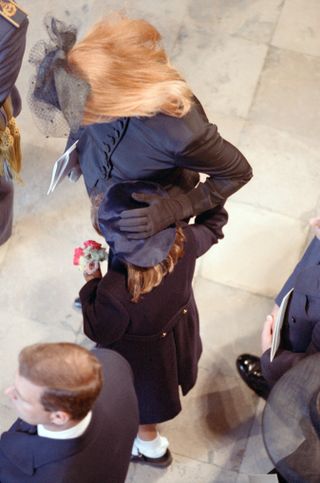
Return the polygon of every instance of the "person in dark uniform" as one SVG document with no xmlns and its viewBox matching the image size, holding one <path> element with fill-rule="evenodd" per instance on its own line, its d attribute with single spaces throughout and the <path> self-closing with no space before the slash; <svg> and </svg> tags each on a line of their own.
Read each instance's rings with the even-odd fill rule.
<svg viewBox="0 0 320 483">
<path fill-rule="evenodd" d="M 19 73 L 25 48 L 28 23 L 27 15 L 13 2 L 9 0 L 3 0 L 0 4 L 0 245 L 6 242 L 10 236 L 12 231 L 13 209 L 13 180 L 20 170 L 21 157 L 19 139 L 19 133 L 14 118 L 20 113 L 21 107 L 21 100 L 18 91 L 14 85 Z"/>
<path fill-rule="evenodd" d="M 179 386 L 185 396 L 196 383 L 198 361 L 202 351 L 198 313 L 192 289 L 192 282 L 196 260 L 223 236 L 222 227 L 227 221 L 227 213 L 222 207 L 214 208 L 196 217 L 194 224 L 183 223 L 178 227 L 172 226 L 142 241 L 129 239 L 126 233 L 121 231 L 117 223 L 123 209 L 135 209 L 142 204 L 132 199 L 132 193 L 137 192 L 145 195 L 169 198 L 164 189 L 154 183 L 137 181 L 116 183 L 107 192 L 100 205 L 96 226 L 107 240 L 113 255 L 104 278 L 99 270 L 90 275 L 83 273 L 87 282 L 80 292 L 85 334 L 100 346 L 107 347 L 117 351 L 127 359 L 133 369 L 135 386 L 139 404 L 140 422 L 139 432 L 133 447 L 133 460 L 159 466 L 168 466 L 172 460 L 168 447 L 168 440 L 157 432 L 157 424 L 174 418 L 181 410 Z"/>
<path fill-rule="evenodd" d="M 307 356 L 320 351 L 320 295 L 319 291 L 320 279 L 320 218 L 314 218 L 310 222 L 313 227 L 316 235 L 309 245 L 301 259 L 275 299 L 275 305 L 271 313 L 266 319 L 262 333 L 262 358 L 249 354 L 243 354 L 238 357 L 236 364 L 241 377 L 249 387 L 262 397 L 267 398 L 271 388 L 275 383 L 285 372 Z M 281 336 L 281 344 L 272 362 L 270 362 L 270 350 L 272 339 L 273 325 L 283 298 L 293 288 L 286 311 Z"/>
<path fill-rule="evenodd" d="M 45 343 L 24 347 L 19 356 L 19 368 L 13 385 L 7 388 L 6 393 L 12 402 L 19 418 L 8 431 L 3 433 L 0 440 L 0 481 L 4 483 L 74 483 L 124 483 L 128 469 L 133 442 L 138 426 L 138 406 L 133 384 L 132 372 L 126 360 L 117 353 L 106 349 L 96 349 L 91 352 L 73 343 Z"/>
</svg>

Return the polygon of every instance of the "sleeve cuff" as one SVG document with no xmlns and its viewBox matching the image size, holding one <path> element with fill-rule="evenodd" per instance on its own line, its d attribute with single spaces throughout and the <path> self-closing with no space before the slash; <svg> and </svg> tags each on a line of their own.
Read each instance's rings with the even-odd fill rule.
<svg viewBox="0 0 320 483">
<path fill-rule="evenodd" d="M 95 278 L 86 283 L 80 290 L 79 293 L 80 299 L 82 303 L 90 299 L 93 293 L 95 293 L 97 288 L 99 284 L 102 279 L 100 278 Z"/>
</svg>

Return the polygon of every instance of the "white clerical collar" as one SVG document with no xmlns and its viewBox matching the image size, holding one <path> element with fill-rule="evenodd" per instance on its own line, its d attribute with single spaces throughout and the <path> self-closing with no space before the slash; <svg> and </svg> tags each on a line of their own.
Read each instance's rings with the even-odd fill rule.
<svg viewBox="0 0 320 483">
<path fill-rule="evenodd" d="M 45 428 L 42 424 L 38 424 L 37 427 L 38 436 L 43 437 L 60 440 L 77 438 L 83 434 L 86 430 L 90 423 L 92 416 L 92 410 L 81 421 L 74 426 L 65 430 L 59 431 L 51 431 Z"/>
</svg>

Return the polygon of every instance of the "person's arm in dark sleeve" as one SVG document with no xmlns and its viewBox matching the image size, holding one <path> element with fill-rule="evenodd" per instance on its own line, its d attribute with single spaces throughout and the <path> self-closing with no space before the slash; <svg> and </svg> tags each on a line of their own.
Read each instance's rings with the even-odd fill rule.
<svg viewBox="0 0 320 483">
<path fill-rule="evenodd" d="M 103 287 L 103 279 L 96 278 L 86 283 L 79 292 L 82 307 L 84 328 L 84 332 L 89 338 L 97 343 L 107 347 L 121 338 L 128 326 L 129 322 L 129 317 L 127 312 L 120 302 L 110 295 Z"/>
<path fill-rule="evenodd" d="M 251 179 L 252 175 L 252 170 L 246 159 L 238 149 L 220 136 L 215 125 L 208 123 L 203 123 L 202 129 L 189 139 L 189 141 L 182 151 L 176 153 L 176 162 L 177 166 L 198 172 L 207 174 L 208 177 L 205 182 L 201 182 L 192 190 L 186 195 L 189 203 L 190 216 L 197 215 L 222 203 L 231 195 L 237 191 Z"/>
<path fill-rule="evenodd" d="M 262 354 L 260 361 L 261 363 L 262 373 L 265 378 L 270 384 L 274 384 L 284 373 L 295 365 L 304 358 L 320 351 L 320 322 L 317 322 L 313 329 L 311 340 L 306 352 L 294 352 L 280 348 L 277 352 L 272 362 L 270 362 L 270 348 Z"/>
<path fill-rule="evenodd" d="M 79 179 L 82 174 L 82 171 L 80 166 L 78 150 L 77 147 L 72 152 L 70 156 L 73 158 L 73 167 L 69 173 L 68 172 L 68 177 L 70 181 L 75 182 Z M 65 151 L 67 151 L 76 141 L 80 139 L 82 132 L 83 134 L 84 128 L 82 127 L 75 132 L 70 131 L 68 138 L 64 152 Z"/>
<path fill-rule="evenodd" d="M 270 362 L 270 349 L 269 349 L 263 353 L 260 359 L 262 373 L 264 377 L 270 385 L 275 384 L 278 379 L 288 370 L 296 364 L 302 359 L 306 356 L 306 353 L 296 353 L 291 351 L 278 349 L 277 353 L 272 362 Z"/>
<path fill-rule="evenodd" d="M 185 230 L 192 232 L 197 242 L 196 248 L 197 252 L 196 254 L 197 258 L 204 254 L 211 246 L 215 244 L 224 237 L 223 228 L 226 224 L 228 220 L 228 214 L 223 205 L 220 205 L 199 215 L 195 219 L 194 224 L 186 226 Z"/>
<path fill-rule="evenodd" d="M 70 131 L 67 141 L 66 146 L 64 151 L 66 151 L 78 140 L 79 140 L 85 128 L 84 127 L 80 127 L 77 131 L 74 132 Z"/>
<path fill-rule="evenodd" d="M 26 34 L 28 26 L 28 21 L 27 16 L 18 28 L 9 23 L 6 19 L 0 17 L 0 30 L 1 34 L 0 39 L 0 106 L 4 103 L 5 99 L 10 95 L 18 76 L 21 66 L 26 44 Z M 14 112 L 14 116 L 19 113 Z"/>
<path fill-rule="evenodd" d="M 283 298 L 290 289 L 294 287 L 296 279 L 301 270 L 320 263 L 320 240 L 315 236 L 308 246 L 304 254 L 299 262 L 296 266 L 292 273 L 287 280 L 275 299 L 276 303 L 279 307 Z"/>
<path fill-rule="evenodd" d="M 136 200 L 150 204 L 145 208 L 140 208 L 133 210 L 125 210 L 121 215 L 119 226 L 122 231 L 128 232 L 128 237 L 134 239 L 146 238 L 177 222 L 200 214 L 224 203 L 229 196 L 234 193 L 250 180 L 252 176 L 252 169 L 245 158 L 238 149 L 221 137 L 215 125 L 209 123 L 201 106 L 197 103 L 187 115 L 186 119 L 172 128 L 171 143 L 167 149 L 174 160 L 175 167 L 187 169 L 195 172 L 208 174 L 206 182 L 201 182 L 194 188 L 188 192 L 166 198 L 139 194 L 135 196 Z"/>
</svg>

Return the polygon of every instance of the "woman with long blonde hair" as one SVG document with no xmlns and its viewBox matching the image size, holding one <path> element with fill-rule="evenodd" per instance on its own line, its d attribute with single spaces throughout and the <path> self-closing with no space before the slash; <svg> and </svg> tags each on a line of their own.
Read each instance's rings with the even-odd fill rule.
<svg viewBox="0 0 320 483">
<path fill-rule="evenodd" d="M 105 192 L 113 182 L 131 180 L 157 181 L 170 193 L 170 198 L 166 200 L 147 197 L 143 199 L 147 204 L 144 208 L 123 213 L 119 222 L 120 228 L 132 238 L 145 239 L 174 223 L 197 215 L 224 203 L 227 198 L 248 182 L 252 175 L 250 166 L 239 150 L 221 137 L 216 126 L 209 122 L 201 105 L 184 79 L 171 64 L 162 46 L 160 33 L 147 20 L 130 18 L 122 14 L 113 14 L 97 23 L 83 39 L 76 43 L 75 29 L 53 20 L 48 28 L 51 39 L 56 39 L 52 46 L 46 44 L 46 55 L 39 65 L 38 74 L 35 84 L 35 96 L 42 101 L 41 110 L 44 104 L 53 104 L 55 109 L 61 110 L 72 128 L 67 145 L 68 149 L 77 140 L 76 153 L 89 195 Z M 200 171 L 208 175 L 207 181 L 198 183 Z M 76 128 L 79 115 L 80 129 Z"/>
<path fill-rule="evenodd" d="M 94 199 L 94 225 L 105 238 L 112 252 L 106 275 L 102 278 L 100 269 L 90 275 L 84 274 L 87 283 L 80 291 L 85 333 L 100 346 L 116 350 L 126 358 L 132 367 L 139 406 L 140 424 L 132 452 L 132 460 L 158 466 L 168 466 L 172 459 L 167 438 L 160 436 L 157 430 L 157 424 L 174 418 L 181 410 L 179 386 L 185 396 L 196 383 L 198 362 L 202 349 L 199 331 L 198 313 L 192 290 L 192 281 L 196 259 L 222 238 L 222 227 L 227 221 L 226 211 L 222 208 L 213 209 L 198 217 L 192 225 L 171 226 L 144 240 L 127 239 L 126 233 L 121 231 L 117 223 L 123 209 L 135 210 L 141 203 L 133 200 L 132 194 L 155 195 L 166 200 L 168 196 L 160 185 L 138 181 L 117 183 L 110 188 L 104 197 Z"/>
<path fill-rule="evenodd" d="M 160 35 L 158 31 L 144 19 L 130 19 L 117 13 L 96 24 L 84 39 L 76 44 L 68 54 L 68 64 L 73 73 L 86 80 L 91 88 L 85 107 L 83 115 L 83 125 L 99 122 L 111 121 L 123 117 L 151 117 L 161 112 L 167 115 L 177 117 L 183 117 L 191 108 L 193 96 L 190 89 L 175 68 L 170 65 L 166 53 L 159 43 Z"/>
</svg>

